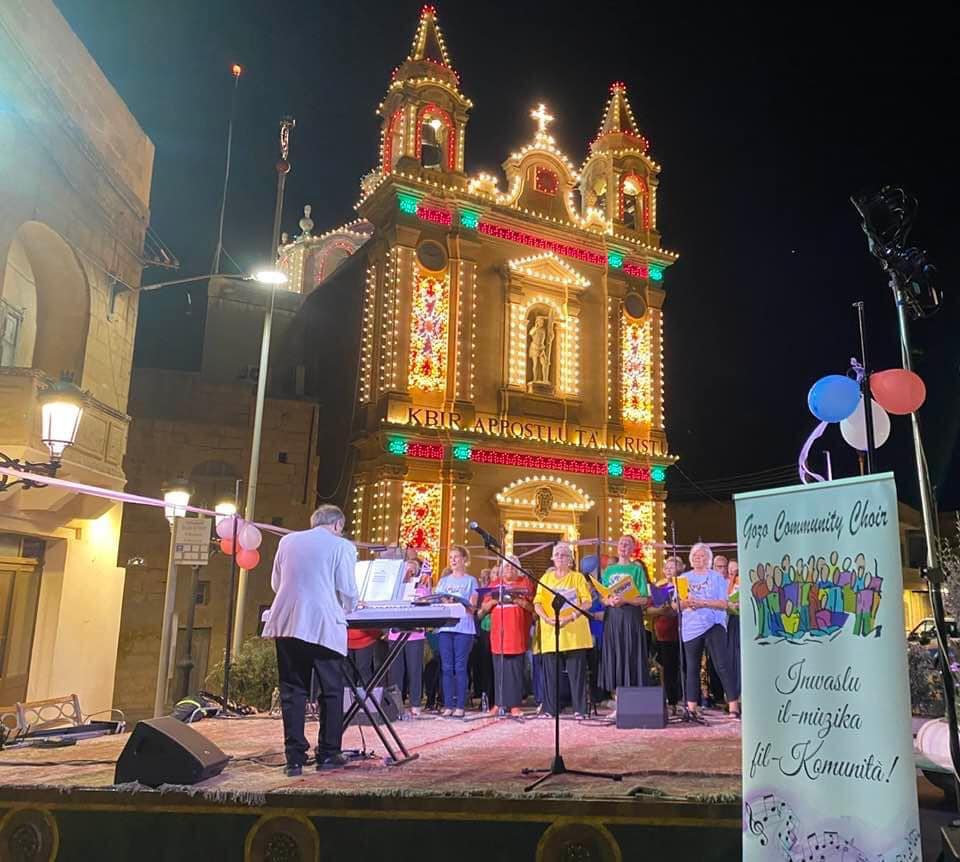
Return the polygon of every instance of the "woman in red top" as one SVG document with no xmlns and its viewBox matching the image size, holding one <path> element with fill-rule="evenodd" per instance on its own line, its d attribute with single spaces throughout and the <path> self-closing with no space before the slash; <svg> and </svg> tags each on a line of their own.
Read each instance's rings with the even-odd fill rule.
<svg viewBox="0 0 960 862">
<path fill-rule="evenodd" d="M 529 645 L 529 635 L 532 618 L 531 589 L 524 576 L 519 570 L 520 563 L 516 557 L 509 557 L 510 564 L 501 563 L 498 570 L 491 574 L 489 586 L 498 590 L 489 594 L 481 606 L 478 616 L 491 615 L 490 645 L 493 658 L 495 705 L 489 711 L 495 715 L 501 707 L 515 717 L 522 715 L 520 705 L 523 699 L 523 674 L 525 654 Z M 504 600 L 500 600 L 500 587 Z"/>
</svg>

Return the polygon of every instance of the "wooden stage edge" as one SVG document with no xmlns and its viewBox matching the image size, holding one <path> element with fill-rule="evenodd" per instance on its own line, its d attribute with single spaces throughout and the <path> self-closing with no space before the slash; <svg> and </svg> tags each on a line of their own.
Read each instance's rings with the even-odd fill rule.
<svg viewBox="0 0 960 862">
<path fill-rule="evenodd" d="M 661 731 L 619 731 L 610 725 L 563 722 L 564 757 L 568 767 L 605 771 L 618 766 L 625 773 L 622 783 L 570 776 L 554 777 L 530 794 L 522 791 L 536 776 L 521 776 L 520 765 L 548 765 L 553 752 L 552 723 L 543 721 L 505 722 L 478 716 L 462 724 L 442 720 L 402 722 L 397 727 L 419 759 L 401 766 L 385 766 L 376 756 L 347 769 L 321 773 L 305 768 L 302 779 L 282 776 L 278 720 L 203 721 L 193 727 L 236 758 L 221 775 L 192 786 L 166 786 L 155 790 L 134 785 L 113 785 L 110 763 L 121 751 L 127 737 L 99 738 L 65 749 L 16 749 L 0 752 L 0 860 L 35 862 L 109 860 L 237 859 L 252 862 L 328 862 L 332 860 L 418 860 L 569 862 L 624 862 L 657 850 L 700 860 L 728 860 L 740 858 L 742 807 L 730 790 L 739 780 L 739 728 L 720 720 L 710 729 L 672 727 Z M 369 726 L 364 740 L 352 726 L 344 745 L 377 742 Z"/>
</svg>

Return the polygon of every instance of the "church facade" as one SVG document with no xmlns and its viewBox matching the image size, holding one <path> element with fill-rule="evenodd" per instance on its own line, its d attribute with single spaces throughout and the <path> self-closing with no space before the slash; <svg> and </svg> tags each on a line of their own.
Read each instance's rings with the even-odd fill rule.
<svg viewBox="0 0 960 862">
<path fill-rule="evenodd" d="M 358 221 L 318 237 L 307 231 L 280 250 L 294 290 L 322 292 L 331 273 L 348 258 L 363 276 L 357 377 L 348 490 L 344 500 L 354 540 L 417 547 L 441 568 L 451 544 L 477 544 L 467 525 L 474 520 L 501 538 L 505 551 L 521 554 L 559 538 L 616 540 L 623 532 L 637 535 L 651 564 L 663 535 L 666 468 L 672 463 L 664 428 L 662 346 L 665 271 L 678 257 L 661 247 L 657 223 L 658 167 L 634 118 L 623 83 L 611 85 L 598 133 L 579 169 L 559 150 L 548 128 L 553 119 L 542 104 L 531 111 L 530 141 L 503 162 L 504 180 L 465 170 L 466 131 L 472 104 L 462 92 L 433 9 L 424 7 L 409 55 L 395 71 L 379 113 L 382 118 L 379 167 L 363 179 Z"/>
</svg>

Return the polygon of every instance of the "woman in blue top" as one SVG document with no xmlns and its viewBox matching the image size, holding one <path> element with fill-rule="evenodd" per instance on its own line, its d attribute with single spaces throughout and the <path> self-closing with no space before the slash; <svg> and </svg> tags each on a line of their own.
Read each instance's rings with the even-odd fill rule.
<svg viewBox="0 0 960 862">
<path fill-rule="evenodd" d="M 468 612 L 455 627 L 444 627 L 438 634 L 444 708 L 440 716 L 462 718 L 464 714 L 468 678 L 467 663 L 475 639 L 476 631 L 474 615 L 476 609 L 479 585 L 477 580 L 466 571 L 469 558 L 468 551 L 462 546 L 456 545 L 451 548 L 449 559 L 451 573 L 441 578 L 435 592 L 458 597 L 445 600 L 451 602 L 460 599 L 468 605 Z"/>
<path fill-rule="evenodd" d="M 680 633 L 684 651 L 687 709 L 693 712 L 697 711 L 700 686 L 700 665 L 705 646 L 728 696 L 728 704 L 731 717 L 740 718 L 739 690 L 731 673 L 727 643 L 728 584 L 724 577 L 712 568 L 713 553 L 706 544 L 698 543 L 692 547 L 689 557 L 692 569 L 678 580 L 686 582 L 687 590 L 680 586 L 681 602 L 681 626 Z"/>
</svg>

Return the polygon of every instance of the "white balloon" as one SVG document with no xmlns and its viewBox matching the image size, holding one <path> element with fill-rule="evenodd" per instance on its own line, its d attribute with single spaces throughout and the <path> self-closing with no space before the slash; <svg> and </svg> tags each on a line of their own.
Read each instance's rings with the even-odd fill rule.
<svg viewBox="0 0 960 862">
<path fill-rule="evenodd" d="M 860 451 L 867 451 L 867 446 L 865 412 L 863 395 L 852 415 L 839 423 L 842 436 L 850 446 Z M 891 427 L 889 416 L 886 411 L 871 399 L 872 422 L 874 431 L 874 444 L 877 449 L 886 442 L 889 436 Z"/>
<path fill-rule="evenodd" d="M 238 533 L 238 540 L 241 548 L 245 550 L 256 550 L 260 545 L 262 541 L 262 535 L 259 529 L 251 523 L 247 522 Z"/>
<path fill-rule="evenodd" d="M 216 524 L 216 530 L 217 536 L 222 539 L 232 539 L 234 526 L 233 522 L 235 516 L 226 516 Z"/>
</svg>

